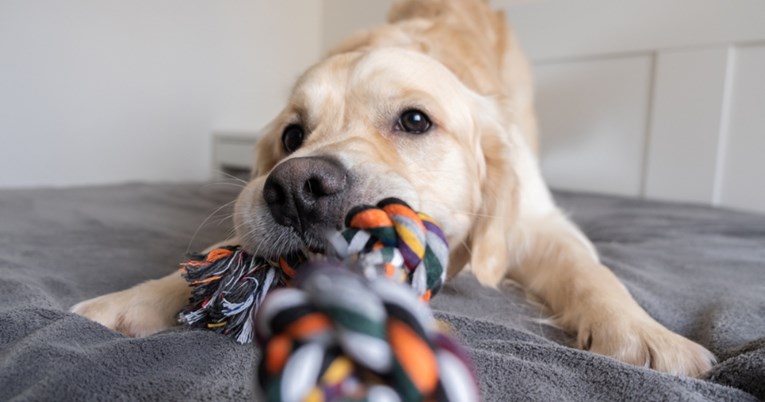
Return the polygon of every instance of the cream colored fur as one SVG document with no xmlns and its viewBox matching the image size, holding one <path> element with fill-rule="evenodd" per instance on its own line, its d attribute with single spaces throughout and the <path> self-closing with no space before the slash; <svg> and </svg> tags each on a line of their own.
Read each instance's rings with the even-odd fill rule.
<svg viewBox="0 0 765 402">
<path fill-rule="evenodd" d="M 450 276 L 468 266 L 481 283 L 492 287 L 509 277 L 548 305 L 558 325 L 577 336 L 579 347 L 633 364 L 677 374 L 696 376 L 708 370 L 715 359 L 705 348 L 672 332 L 651 318 L 634 300 L 609 269 L 600 263 L 592 243 L 557 208 L 541 175 L 536 154 L 537 138 L 530 68 L 501 13 L 493 12 L 483 0 L 408 0 L 396 2 L 391 11 L 388 24 L 351 37 L 299 79 L 283 112 L 265 129 L 256 150 L 257 170 L 237 201 L 235 216 L 238 238 L 230 240 L 260 254 L 280 254 L 290 234 L 274 222 L 261 194 L 267 174 L 282 160 L 301 156 L 332 155 L 356 178 L 349 191 L 347 207 L 389 196 L 399 197 L 441 221 L 452 248 Z M 178 273 L 81 303 L 71 310 L 131 336 L 145 336 L 174 326 L 174 318 L 190 293 Z M 397 116 L 406 108 L 419 108 L 428 114 L 436 127 L 426 135 L 413 136 L 393 130 Z M 286 124 L 302 123 L 310 133 L 301 148 L 287 156 L 279 138 Z"/>
</svg>

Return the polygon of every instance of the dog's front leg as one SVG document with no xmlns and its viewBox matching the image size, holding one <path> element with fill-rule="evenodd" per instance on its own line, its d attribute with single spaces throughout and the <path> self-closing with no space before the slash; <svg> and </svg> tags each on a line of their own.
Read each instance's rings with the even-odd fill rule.
<svg viewBox="0 0 765 402">
<path fill-rule="evenodd" d="M 71 311 L 97 322 L 109 328 L 129 336 L 141 337 L 153 334 L 177 325 L 177 314 L 189 300 L 190 289 L 187 283 L 178 271 L 160 279 L 147 281 L 128 289 L 104 295 L 78 303 L 72 307 Z"/>
<path fill-rule="evenodd" d="M 97 322 L 109 328 L 129 336 L 141 337 L 150 335 L 178 325 L 177 316 L 180 311 L 189 301 L 191 289 L 186 281 L 182 277 L 179 270 L 162 278 L 145 282 L 128 289 L 108 294 L 81 302 L 71 307 L 71 311 Z M 237 239 L 231 239 L 211 247 L 207 251 L 220 246 L 237 244 Z"/>
<path fill-rule="evenodd" d="M 509 276 L 538 296 L 550 307 L 556 320 L 564 329 L 576 334 L 578 347 L 615 358 L 625 362 L 675 374 L 697 376 L 709 370 L 714 361 L 714 356 L 703 347 L 669 330 L 649 316 L 636 302 L 625 287 L 608 268 L 600 263 L 592 245 L 581 232 L 557 211 L 548 216 L 524 222 L 520 227 L 518 236 L 512 244 L 519 246 L 518 265 L 509 271 Z"/>
</svg>

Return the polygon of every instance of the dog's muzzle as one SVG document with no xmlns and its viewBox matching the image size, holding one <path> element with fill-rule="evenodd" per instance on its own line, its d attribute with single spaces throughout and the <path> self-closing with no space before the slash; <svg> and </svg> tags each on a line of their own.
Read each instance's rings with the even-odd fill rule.
<svg viewBox="0 0 765 402">
<path fill-rule="evenodd" d="M 338 228 L 342 224 L 344 199 L 348 183 L 348 171 L 337 161 L 329 157 L 319 156 L 317 157 L 304 157 L 288 159 L 277 166 L 269 175 L 264 185 L 263 196 L 274 219 L 278 224 L 291 227 L 304 236 L 310 232 L 315 233 L 331 228 Z"/>
</svg>

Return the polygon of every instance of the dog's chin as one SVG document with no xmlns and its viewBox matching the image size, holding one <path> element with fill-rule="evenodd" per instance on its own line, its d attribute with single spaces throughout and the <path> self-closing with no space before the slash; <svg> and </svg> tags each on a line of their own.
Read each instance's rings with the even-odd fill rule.
<svg viewBox="0 0 765 402">
<path fill-rule="evenodd" d="M 322 228 L 324 229 L 311 230 L 298 234 L 296 232 L 297 241 L 301 243 L 300 251 L 313 253 L 316 254 L 323 254 L 327 252 L 328 241 L 331 229 L 327 228 Z M 290 251 L 294 252 L 297 250 L 292 250 Z"/>
<path fill-rule="evenodd" d="M 292 255 L 300 253 L 305 254 L 325 254 L 328 249 L 328 238 L 331 228 L 311 228 L 300 232 L 292 227 L 276 224 L 269 228 L 267 235 L 257 241 L 244 241 L 242 245 L 248 252 L 271 259 L 276 259 L 282 256 Z"/>
</svg>

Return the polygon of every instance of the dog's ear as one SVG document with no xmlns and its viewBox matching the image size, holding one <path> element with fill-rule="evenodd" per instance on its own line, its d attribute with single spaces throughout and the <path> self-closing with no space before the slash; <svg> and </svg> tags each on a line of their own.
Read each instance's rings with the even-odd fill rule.
<svg viewBox="0 0 765 402">
<path fill-rule="evenodd" d="M 481 207 L 476 216 L 469 237 L 471 270 L 482 284 L 490 286 L 498 285 L 511 265 L 510 240 L 509 236 L 517 219 L 519 200 L 519 182 L 513 159 L 517 138 L 513 138 L 513 127 L 505 127 L 506 122 L 495 113 L 480 114 L 476 123 L 478 139 L 476 146 L 477 158 L 481 168 Z"/>
</svg>

